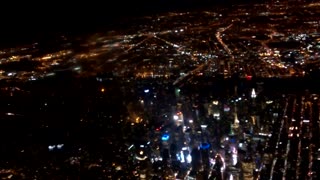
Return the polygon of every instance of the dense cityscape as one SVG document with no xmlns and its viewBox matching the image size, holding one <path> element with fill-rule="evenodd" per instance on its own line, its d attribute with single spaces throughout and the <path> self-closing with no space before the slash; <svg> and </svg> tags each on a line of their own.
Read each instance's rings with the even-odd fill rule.
<svg viewBox="0 0 320 180">
<path fill-rule="evenodd" d="M 320 175 L 320 31 L 320 2 L 298 1 L 272 1 L 256 3 L 209 7 L 194 11 L 172 11 L 140 17 L 126 18 L 111 30 L 83 35 L 58 34 L 48 39 L 36 39 L 30 43 L 0 49 L 0 105 L 1 131 L 0 175 L 2 179 L 191 179 L 225 180 L 242 179 L 319 179 Z"/>
</svg>

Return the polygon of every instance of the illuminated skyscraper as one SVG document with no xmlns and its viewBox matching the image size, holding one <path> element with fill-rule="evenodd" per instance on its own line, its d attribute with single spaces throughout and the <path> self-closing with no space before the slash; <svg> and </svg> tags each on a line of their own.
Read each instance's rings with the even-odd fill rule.
<svg viewBox="0 0 320 180">
<path fill-rule="evenodd" d="M 257 95 L 254 88 L 253 88 L 251 92 L 251 98 L 255 99 L 257 96 Z"/>
</svg>

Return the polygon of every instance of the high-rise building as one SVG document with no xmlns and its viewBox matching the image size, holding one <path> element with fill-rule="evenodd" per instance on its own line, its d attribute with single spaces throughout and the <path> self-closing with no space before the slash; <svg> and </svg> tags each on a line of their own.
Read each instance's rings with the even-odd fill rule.
<svg viewBox="0 0 320 180">
<path fill-rule="evenodd" d="M 199 147 L 194 147 L 191 152 L 192 162 L 191 160 L 192 169 L 194 172 L 198 172 L 200 170 L 201 164 L 201 153 L 199 149 L 197 148 Z"/>
<path fill-rule="evenodd" d="M 210 166 L 210 161 L 209 157 L 210 145 L 209 143 L 202 143 L 200 146 L 201 159 L 202 165 L 204 170 L 209 170 Z"/>
</svg>

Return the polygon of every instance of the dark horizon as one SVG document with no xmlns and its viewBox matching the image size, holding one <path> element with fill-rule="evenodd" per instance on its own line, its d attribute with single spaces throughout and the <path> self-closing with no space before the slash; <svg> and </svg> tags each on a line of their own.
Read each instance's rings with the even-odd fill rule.
<svg viewBox="0 0 320 180">
<path fill-rule="evenodd" d="M 0 46 L 10 46 L 22 43 L 29 43 L 36 39 L 54 35 L 54 34 L 61 33 L 79 34 L 96 32 L 103 29 L 109 29 L 120 24 L 125 20 L 129 18 L 151 15 L 172 11 L 184 11 L 188 10 L 193 11 L 202 8 L 216 7 L 221 5 L 226 6 L 241 3 L 246 3 L 264 1 L 262 0 L 242 0 L 238 1 L 234 0 L 228 0 L 224 1 L 220 0 L 158 0 L 150 1 L 144 0 L 132 1 L 130 2 L 118 0 L 109 5 L 102 2 L 93 2 L 89 4 L 78 3 L 73 6 L 55 3 L 46 5 L 40 5 L 33 3 L 22 5 L 17 8 L 14 6 L 10 6 L 1 12 L 2 20 L 4 25 L 0 35 L 1 40 Z"/>
</svg>

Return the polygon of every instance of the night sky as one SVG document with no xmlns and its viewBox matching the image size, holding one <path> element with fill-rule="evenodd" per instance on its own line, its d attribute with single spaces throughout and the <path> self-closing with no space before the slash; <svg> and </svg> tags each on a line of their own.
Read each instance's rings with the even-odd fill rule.
<svg viewBox="0 0 320 180">
<path fill-rule="evenodd" d="M 219 4 L 229 5 L 243 1 L 251 1 L 249 0 L 138 0 L 134 1 L 122 0 L 86 0 L 77 2 L 75 1 L 70 2 L 68 1 L 37 1 L 32 0 L 28 1 L 4 3 L 0 4 L 0 20 L 2 21 L 0 37 L 1 39 L 0 45 L 7 44 L 14 44 L 17 42 L 29 41 L 38 36 L 46 36 L 51 33 L 64 32 L 74 33 L 91 32 L 95 31 L 98 29 L 107 27 L 112 28 L 112 26 L 120 21 L 124 18 L 153 14 L 160 12 L 179 10 L 192 9 L 211 6 L 215 6 Z"/>
</svg>

